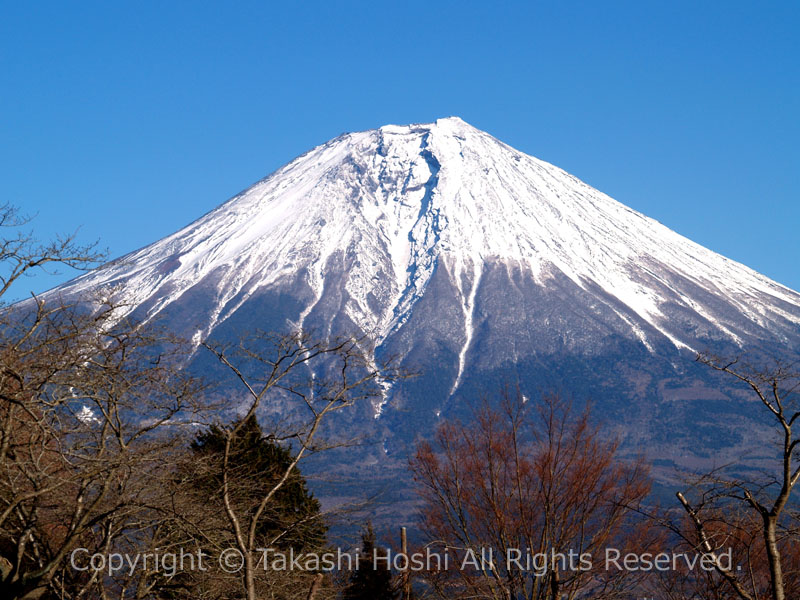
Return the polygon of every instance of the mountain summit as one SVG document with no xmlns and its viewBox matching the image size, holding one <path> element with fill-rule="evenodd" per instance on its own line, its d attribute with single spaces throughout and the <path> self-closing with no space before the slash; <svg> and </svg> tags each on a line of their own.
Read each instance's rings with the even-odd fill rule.
<svg viewBox="0 0 800 600">
<path fill-rule="evenodd" d="M 753 347 L 769 351 L 800 350 L 800 295 L 738 263 L 714 253 L 616 201 L 555 166 L 522 153 L 453 116 L 430 124 L 393 126 L 342 135 L 306 153 L 176 233 L 51 291 L 67 295 L 113 285 L 142 319 L 159 315 L 187 337 L 229 339 L 249 328 L 273 330 L 301 327 L 325 334 L 370 332 L 377 340 L 378 352 L 393 354 L 423 376 L 389 393 L 372 417 L 396 409 L 395 419 L 432 419 L 448 409 L 459 395 L 470 395 L 487 381 L 513 380 L 529 387 L 558 385 L 597 396 L 603 388 L 614 401 L 664 401 L 665 381 L 682 378 L 692 350 L 711 348 L 730 353 Z"/>
</svg>

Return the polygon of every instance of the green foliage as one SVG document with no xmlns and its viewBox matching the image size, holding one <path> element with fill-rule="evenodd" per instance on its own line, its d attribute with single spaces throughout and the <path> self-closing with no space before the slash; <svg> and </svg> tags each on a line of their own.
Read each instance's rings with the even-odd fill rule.
<svg viewBox="0 0 800 600">
<path fill-rule="evenodd" d="M 375 561 L 375 533 L 370 523 L 362 534 L 362 549 L 359 562 L 360 568 L 352 573 L 349 582 L 342 595 L 342 600 L 397 600 L 399 595 L 394 586 L 392 574 L 384 560 Z M 379 552 L 378 556 L 382 556 Z"/>
<path fill-rule="evenodd" d="M 265 437 L 255 417 L 250 417 L 239 429 L 232 440 L 228 467 L 231 495 L 238 508 L 249 515 L 254 512 L 264 496 L 279 482 L 291 465 L 293 458 L 290 450 Z M 257 533 L 260 542 L 274 548 L 306 551 L 321 547 L 325 542 L 327 528 L 321 517 L 319 502 L 308 489 L 306 482 L 298 469 L 294 468 L 268 504 L 258 524 Z M 226 442 L 226 431 L 216 425 L 198 435 L 191 447 L 197 456 L 207 459 L 210 467 L 206 476 L 198 480 L 197 485 L 213 493 L 222 487 L 222 464 Z"/>
</svg>

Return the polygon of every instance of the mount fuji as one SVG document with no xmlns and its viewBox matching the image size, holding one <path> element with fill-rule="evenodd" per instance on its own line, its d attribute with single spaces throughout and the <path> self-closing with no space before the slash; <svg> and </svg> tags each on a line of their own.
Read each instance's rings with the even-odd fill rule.
<svg viewBox="0 0 800 600">
<path fill-rule="evenodd" d="M 694 353 L 707 348 L 726 355 L 749 351 L 796 356 L 800 349 L 800 294 L 691 241 L 596 190 L 561 169 L 516 150 L 453 116 L 430 124 L 393 126 L 342 135 L 304 154 L 178 232 L 71 281 L 48 293 L 69 296 L 111 287 L 129 304 L 134 317 L 147 320 L 157 317 L 196 344 L 205 339 L 232 340 L 248 329 L 279 330 L 302 328 L 324 335 L 368 334 L 374 338 L 378 355 L 393 356 L 420 376 L 397 384 L 346 424 L 380 440 L 375 451 L 376 462 L 448 416 L 462 414 L 471 401 L 510 381 L 528 395 L 556 388 L 578 397 L 593 399 L 605 419 L 633 447 L 644 444 L 671 462 L 726 450 L 739 453 L 749 444 L 748 404 L 692 362 Z M 715 424 L 723 412 L 730 419 L 723 435 Z"/>
</svg>

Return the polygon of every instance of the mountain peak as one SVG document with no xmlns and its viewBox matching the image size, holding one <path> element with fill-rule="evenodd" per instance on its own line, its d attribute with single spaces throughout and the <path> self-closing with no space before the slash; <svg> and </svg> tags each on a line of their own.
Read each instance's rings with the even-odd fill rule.
<svg viewBox="0 0 800 600">
<path fill-rule="evenodd" d="M 385 127 L 343 136 L 309 151 L 182 230 L 63 286 L 58 293 L 72 293 L 113 284 L 145 319 L 195 298 L 196 338 L 203 338 L 247 306 L 251 299 L 280 291 L 293 299 L 278 311 L 293 326 L 306 326 L 309 319 L 333 327 L 374 333 L 380 343 L 401 332 L 432 287 L 440 284 L 452 300 L 463 334 L 454 348 L 460 363 L 454 389 L 458 386 L 476 329 L 482 325 L 480 304 L 501 266 L 508 286 L 560 291 L 571 299 L 553 313 L 553 331 L 568 321 L 558 312 L 581 305 L 586 324 L 598 336 L 626 336 L 652 351 L 664 341 L 674 348 L 696 348 L 702 337 L 725 339 L 739 345 L 754 335 L 783 341 L 797 336 L 800 319 L 800 295 L 747 268 L 709 251 L 587 185 L 557 167 L 517 151 L 454 116 L 429 124 Z M 563 344 L 577 344 L 580 336 L 565 331 Z"/>
<path fill-rule="evenodd" d="M 477 129 L 457 116 L 452 116 L 448 117 L 442 118 L 436 120 L 435 125 L 439 127 L 448 128 L 455 130 L 462 129 L 468 129 L 477 130 Z"/>
<path fill-rule="evenodd" d="M 387 124 L 378 128 L 376 131 L 383 132 L 400 133 L 412 131 L 428 131 L 437 130 L 445 134 L 457 134 L 469 131 L 484 133 L 474 127 L 456 115 L 437 119 L 433 122 L 427 123 L 418 123 L 405 125 Z"/>
</svg>

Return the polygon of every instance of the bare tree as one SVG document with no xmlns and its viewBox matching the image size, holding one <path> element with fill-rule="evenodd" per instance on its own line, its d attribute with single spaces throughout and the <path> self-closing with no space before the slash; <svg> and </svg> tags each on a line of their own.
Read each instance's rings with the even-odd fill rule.
<svg viewBox="0 0 800 600">
<path fill-rule="evenodd" d="M 259 535 L 282 490 L 297 474 L 300 462 L 310 455 L 335 447 L 342 442 L 323 439 L 323 425 L 333 414 L 380 395 L 380 384 L 398 375 L 388 365 L 376 366 L 371 349 L 364 339 L 343 338 L 330 341 L 315 341 L 309 334 L 298 332 L 284 335 L 258 334 L 247 339 L 234 351 L 207 344 L 206 346 L 238 382 L 246 397 L 240 416 L 232 425 L 216 425 L 224 440 L 221 460 L 205 464 L 201 460 L 196 462 L 196 469 L 213 469 L 218 485 L 206 505 L 205 524 L 213 521 L 219 531 L 207 537 L 206 544 L 217 548 L 232 544 L 242 561 L 240 591 L 249 600 L 257 600 L 271 584 L 264 568 L 263 548 L 274 547 L 299 524 L 287 523 L 285 528 L 272 531 L 272 538 L 266 539 Z M 270 477 L 253 477 L 234 460 L 237 439 L 245 426 L 263 410 L 277 404 L 283 422 L 270 433 L 270 440 L 292 447 L 292 459 Z M 312 573 L 298 581 L 303 582 L 294 592 L 298 597 L 306 597 L 310 585 L 320 586 L 318 579 Z M 290 598 L 291 574 L 283 574 L 281 597 Z M 221 509 L 221 517 L 209 518 L 215 502 Z"/>
<path fill-rule="evenodd" d="M 75 306 L 48 306 L 37 298 L 32 313 L 18 310 L 10 314 L 0 348 L 0 552 L 4 556 L 1 586 L 7 598 L 37 598 L 50 591 L 64 597 L 79 596 L 98 581 L 99 573 L 88 579 L 67 565 L 70 554 L 78 547 L 87 548 L 87 554 L 108 549 L 132 530 L 138 531 L 159 486 L 155 480 L 166 471 L 172 451 L 187 439 L 181 423 L 193 421 L 201 395 L 198 382 L 180 370 L 175 358 L 179 352 L 166 338 L 120 319 L 112 305 L 105 305 L 95 312 L 87 312 Z"/>
<path fill-rule="evenodd" d="M 255 335 L 234 350 L 206 344 L 226 372 L 233 375 L 245 400 L 240 420 L 218 427 L 225 440 L 221 461 L 203 460 L 189 449 L 199 424 L 211 423 L 204 386 L 184 369 L 194 348 L 150 326 L 126 319 L 127 307 L 101 295 L 66 300 L 34 297 L 0 312 L 0 597 L 12 599 L 55 598 L 219 598 L 242 595 L 252 600 L 265 591 L 280 598 L 324 596 L 321 577 L 270 579 L 258 576 L 259 547 L 282 543 L 306 524 L 296 519 L 279 520 L 275 507 L 283 492 L 297 483 L 300 460 L 338 444 L 324 440 L 327 421 L 334 414 L 382 393 L 380 384 L 397 375 L 387 366 L 377 366 L 367 339 L 314 340 L 307 334 Z M 70 236 L 42 246 L 29 235 L 17 233 L 0 240 L 0 299 L 20 277 L 55 263 L 89 269 L 99 257 L 91 246 L 79 247 Z M 253 477 L 234 460 L 236 438 L 263 408 L 282 414 L 281 423 L 270 432 L 270 443 L 278 444 L 289 458 L 267 477 Z M 221 550 L 228 544 L 238 549 L 244 562 L 240 578 L 215 570 L 198 587 L 194 572 L 183 578 L 152 559 L 158 551 Z M 127 572 L 89 568 L 86 562 L 93 555 L 108 557 L 112 552 L 136 557 L 150 552 L 151 561 Z M 0 225 L 18 228 L 28 223 L 11 207 L 0 207 Z M 208 482 L 209 468 L 220 487 L 205 496 L 196 494 L 198 476 Z M 267 519 L 274 521 L 270 539 L 264 539 L 262 524 Z"/>
<path fill-rule="evenodd" d="M 199 401 L 199 383 L 179 370 L 182 345 L 162 333 L 121 318 L 125 308 L 106 298 L 81 298 L 70 301 L 34 297 L 0 312 L 0 594 L 3 598 L 78 597 L 106 597 L 101 575 L 69 569 L 69 555 L 80 546 L 91 552 L 109 549 L 127 535 L 136 536 L 155 515 L 151 507 L 160 505 L 155 496 L 162 487 L 154 481 L 164 472 L 174 448 L 185 444 L 181 422 L 190 421 Z M 0 299 L 24 276 L 59 264 L 85 270 L 95 265 L 100 257 L 93 245 L 79 246 L 71 235 L 43 245 L 22 230 L 30 222 L 7 204 L 0 211 L 0 291 Z"/>
<path fill-rule="evenodd" d="M 59 265 L 63 265 L 80 270 L 86 270 L 95 266 L 103 257 L 103 253 L 98 252 L 95 244 L 81 245 L 77 243 L 75 234 L 60 237 L 49 243 L 40 243 L 28 232 L 23 230 L 30 222 L 30 218 L 22 215 L 16 207 L 6 203 L 0 206 L 0 229 L 6 233 L 0 236 L 0 298 L 4 297 L 15 282 L 24 276 Z"/>
<path fill-rule="evenodd" d="M 574 415 L 569 404 L 553 394 L 545 397 L 535 408 L 525 403 L 521 397 L 506 395 L 502 411 L 484 407 L 470 424 L 444 424 L 437 433 L 435 446 L 422 442 L 411 465 L 422 494 L 422 528 L 431 544 L 455 553 L 461 566 L 478 561 L 479 568 L 458 568 L 428 575 L 439 598 L 525 598 L 547 600 L 582 597 L 603 598 L 626 597 L 625 573 L 609 573 L 590 555 L 601 555 L 608 544 L 623 549 L 638 538 L 628 506 L 638 504 L 649 492 L 647 470 L 641 461 L 627 464 L 617 458 L 617 443 L 604 440 L 590 422 L 588 411 Z"/>
<path fill-rule="evenodd" d="M 678 493 L 678 499 L 686 514 L 685 527 L 671 527 L 696 549 L 711 556 L 716 556 L 728 547 L 737 553 L 738 565 L 730 566 L 722 559 L 713 561 L 720 584 L 743 600 L 783 600 L 800 595 L 800 578 L 797 569 L 798 552 L 797 501 L 795 492 L 800 476 L 800 436 L 797 429 L 800 410 L 797 394 L 800 376 L 795 364 L 786 364 L 776 360 L 771 367 L 755 367 L 738 359 L 728 360 L 709 354 L 700 354 L 697 360 L 715 370 L 731 376 L 750 391 L 763 409 L 763 413 L 776 432 L 777 451 L 773 465 L 753 475 L 751 469 L 743 476 L 741 465 L 732 465 L 705 475 L 693 483 L 687 491 Z M 787 562 L 792 566 L 788 571 Z"/>
</svg>

